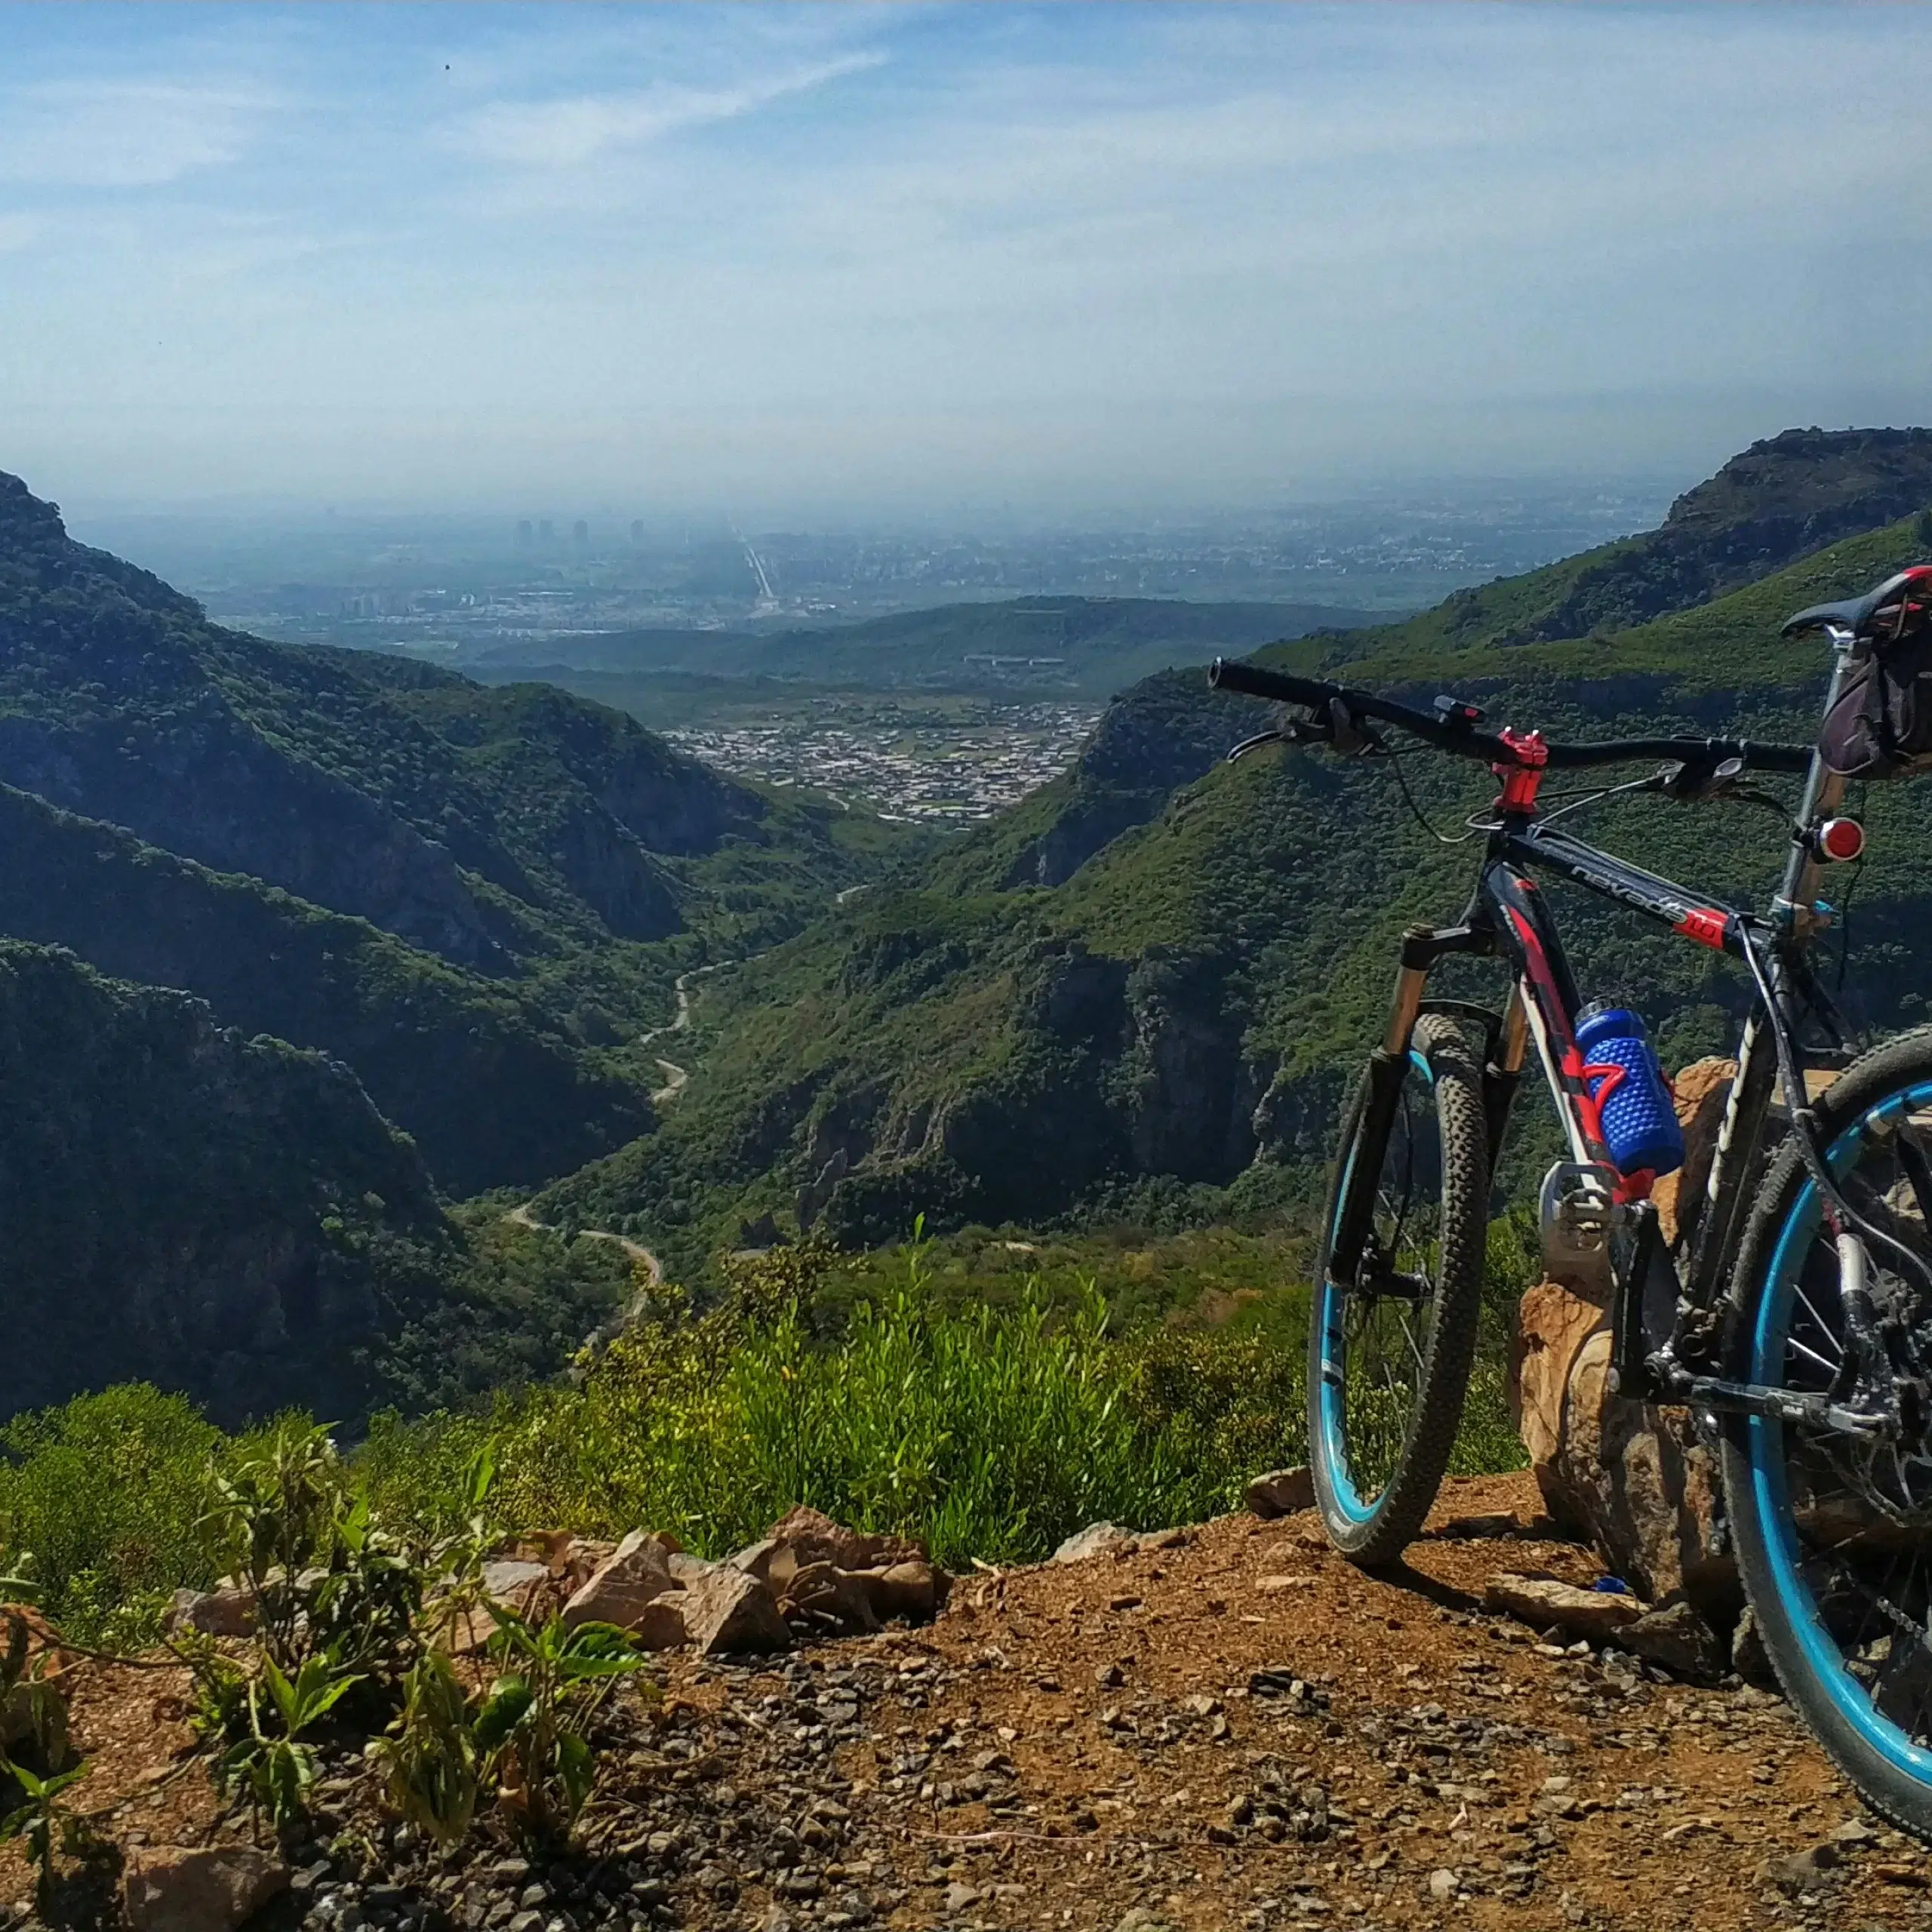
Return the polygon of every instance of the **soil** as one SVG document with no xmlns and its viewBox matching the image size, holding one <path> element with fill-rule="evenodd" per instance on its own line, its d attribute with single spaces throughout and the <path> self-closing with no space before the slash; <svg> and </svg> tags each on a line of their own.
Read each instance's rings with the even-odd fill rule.
<svg viewBox="0 0 1932 1932">
<path fill-rule="evenodd" d="M 655 1701 L 629 1686 L 606 1718 L 602 1776 L 575 1857 L 536 1866 L 480 1836 L 455 1860 L 428 1858 L 382 1814 L 358 1758 L 328 1765 L 313 1837 L 288 1847 L 295 1887 L 258 1922 L 350 1932 L 462 1925 L 496 1932 L 645 1932 L 645 1927 L 1071 1927 L 1088 1932 L 1320 1926 L 1543 1928 L 1918 1927 L 1932 1915 L 1932 1858 L 1862 1809 L 1777 1696 L 1749 1684 L 1695 1687 L 1613 1654 L 1571 1653 L 1481 1608 L 1484 1582 L 1503 1569 L 1592 1581 L 1590 1552 L 1552 1537 L 1527 1477 L 1452 1482 L 1402 1571 L 1365 1576 L 1328 1552 L 1312 1518 L 1231 1517 L 1180 1533 L 1174 1546 L 964 1578 L 935 1623 L 735 1663 L 665 1658 Z M 182 1722 L 180 1673 L 83 1663 L 75 1672 L 72 1722 L 92 1768 L 74 1793 L 109 1841 L 186 1844 L 248 1835 L 246 1815 L 222 1817 Z M 0 1855 L 0 1902 L 26 1894 L 26 1870 L 14 1847 Z M 99 1916 L 99 1885 L 54 1915 Z"/>
</svg>

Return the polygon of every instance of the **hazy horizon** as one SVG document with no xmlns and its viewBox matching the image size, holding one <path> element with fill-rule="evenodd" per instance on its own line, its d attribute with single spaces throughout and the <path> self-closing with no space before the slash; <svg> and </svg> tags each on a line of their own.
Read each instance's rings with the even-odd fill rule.
<svg viewBox="0 0 1932 1932">
<path fill-rule="evenodd" d="M 1791 426 L 1923 423 L 1932 414 L 1924 313 L 1931 198 L 1915 111 L 1932 78 L 1932 20 L 1918 8 L 1511 7 L 692 8 L 5 6 L 0 25 L 0 466 L 81 514 L 264 508 L 521 515 L 549 503 L 792 524 L 1002 517 L 1068 523 L 1293 503 L 1459 478 L 1696 480 L 1746 444 Z"/>
</svg>

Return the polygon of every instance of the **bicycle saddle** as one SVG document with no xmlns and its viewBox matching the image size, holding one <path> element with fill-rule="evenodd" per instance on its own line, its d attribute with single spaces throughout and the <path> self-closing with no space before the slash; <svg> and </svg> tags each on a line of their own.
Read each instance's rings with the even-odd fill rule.
<svg viewBox="0 0 1932 1932">
<path fill-rule="evenodd" d="M 1890 629 L 1895 635 L 1908 617 L 1922 615 L 1927 602 L 1932 601 L 1932 565 L 1914 565 L 1891 577 L 1863 597 L 1816 605 L 1795 614 L 1783 624 L 1782 634 L 1789 636 L 1810 629 L 1839 626 L 1863 637 L 1870 635 L 1873 620 L 1882 611 L 1897 614 Z"/>
</svg>

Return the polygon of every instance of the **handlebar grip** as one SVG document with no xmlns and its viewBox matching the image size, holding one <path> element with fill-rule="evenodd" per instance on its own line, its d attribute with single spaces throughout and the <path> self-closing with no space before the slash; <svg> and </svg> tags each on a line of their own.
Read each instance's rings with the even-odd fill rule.
<svg viewBox="0 0 1932 1932">
<path fill-rule="evenodd" d="M 1320 703 L 1337 688 L 1273 672 L 1249 663 L 1217 657 L 1212 662 L 1208 675 L 1210 685 L 1215 689 L 1278 702 Z"/>
</svg>

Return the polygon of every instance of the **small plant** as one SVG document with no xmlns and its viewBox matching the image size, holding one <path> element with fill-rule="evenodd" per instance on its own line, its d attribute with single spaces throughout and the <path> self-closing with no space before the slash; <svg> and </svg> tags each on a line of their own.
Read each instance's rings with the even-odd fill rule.
<svg viewBox="0 0 1932 1932">
<path fill-rule="evenodd" d="M 509 1668 L 494 1681 L 474 1721 L 475 1743 L 497 1786 L 497 1799 L 514 1833 L 526 1844 L 540 1847 L 565 1838 L 591 1794 L 595 1761 L 586 1730 L 616 1681 L 640 1669 L 645 1660 L 624 1633 L 611 1625 L 589 1623 L 572 1629 L 555 1615 L 540 1628 L 502 1605 L 495 1605 L 498 1629 L 489 1642 L 492 1657 Z"/>
<path fill-rule="evenodd" d="M 278 1832 L 303 1817 L 316 1771 L 313 1747 L 300 1741 L 301 1734 L 320 1721 L 360 1678 L 340 1670 L 331 1659 L 311 1655 L 291 1678 L 269 1658 L 264 1658 L 261 1680 L 248 1681 L 245 1690 L 246 1729 L 216 1761 L 212 1775 L 217 1789 L 226 1793 L 245 1789 L 258 1816 L 265 1812 Z M 266 1684 L 275 1728 L 264 1728 L 261 1691 Z"/>
<path fill-rule="evenodd" d="M 34 1655 L 29 1620 L 19 1608 L 9 1607 L 0 1613 L 6 1636 L 5 1651 L 0 1652 L 0 1715 L 17 1740 L 12 1753 L 0 1749 L 0 1792 L 4 1792 L 4 1774 L 10 1772 L 17 1777 L 30 1767 L 45 1775 L 60 1773 L 66 1766 L 69 1754 L 66 1700 L 48 1674 L 52 1657 L 45 1647 Z M 31 1761 L 27 1767 L 18 1761 L 23 1756 Z"/>
<path fill-rule="evenodd" d="M 44 1777 L 0 1755 L 0 1765 L 9 1771 L 24 1795 L 23 1801 L 0 1817 L 0 1841 L 21 1839 L 36 1867 L 35 1897 L 44 1907 L 51 1892 L 54 1876 L 54 1848 L 57 1837 L 63 1849 L 71 1851 L 81 1848 L 88 1835 L 85 1821 L 69 1813 L 61 1801 L 63 1794 L 86 1773 L 85 1763 Z"/>
<path fill-rule="evenodd" d="M 202 1520 L 211 1559 L 242 1583 L 255 1601 L 257 1639 L 266 1656 L 285 1675 L 297 1676 L 312 1657 L 328 1657 L 335 1672 L 386 1687 L 398 1683 L 416 1654 L 415 1624 L 422 1605 L 425 1569 L 376 1520 L 366 1495 L 357 1494 L 325 1428 L 286 1417 L 242 1449 L 229 1468 L 211 1472 L 212 1504 Z"/>
<path fill-rule="evenodd" d="M 403 1707 L 386 1736 L 371 1744 L 368 1755 L 382 1773 L 387 1800 L 401 1817 L 445 1848 L 466 1836 L 480 1798 L 482 1752 L 475 1725 L 479 1706 L 463 1686 L 446 1652 L 432 1650 L 418 1658 L 405 1680 Z"/>
</svg>

